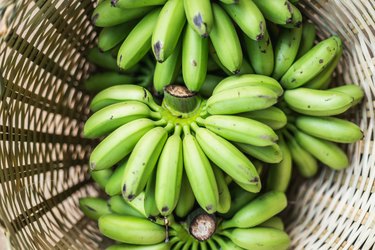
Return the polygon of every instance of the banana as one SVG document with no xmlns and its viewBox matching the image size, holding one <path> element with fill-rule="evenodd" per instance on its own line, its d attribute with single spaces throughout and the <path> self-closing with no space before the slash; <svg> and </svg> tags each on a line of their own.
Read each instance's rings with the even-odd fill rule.
<svg viewBox="0 0 375 250">
<path fill-rule="evenodd" d="M 156 205 L 155 194 L 156 173 L 156 170 L 154 169 L 152 174 L 147 182 L 145 190 L 144 206 L 145 212 L 148 218 L 154 218 L 158 216 L 160 214 L 158 209 Z"/>
<path fill-rule="evenodd" d="M 216 60 L 214 60 L 210 57 L 208 57 L 207 66 L 207 71 L 211 73 L 214 71 L 216 71 L 220 70 L 220 68 L 215 61 Z M 210 52 L 210 45 L 212 48 L 212 45 L 208 39 L 209 49 L 208 49 Z"/>
<path fill-rule="evenodd" d="M 210 0 L 184 0 L 184 7 L 186 15 L 187 20 L 190 26 L 197 34 L 203 38 L 207 38 L 213 26 L 213 17 Z"/>
<path fill-rule="evenodd" d="M 128 22 L 117 25 L 116 26 L 106 27 L 101 30 L 98 37 L 98 46 L 101 51 L 107 51 L 117 46 L 120 42 L 124 40 L 133 28 L 135 26 L 135 22 L 134 21 L 132 22 Z"/>
<path fill-rule="evenodd" d="M 225 74 L 229 76 L 234 74 L 229 70 L 222 64 L 214 47 L 211 40 L 210 40 L 208 45 L 209 53 L 210 53 L 210 57 L 215 63 Z M 224 53 L 222 53 L 221 57 L 226 57 L 229 56 Z M 237 73 L 240 71 L 236 71 L 233 73 Z M 220 43 L 219 45 L 221 45 Z"/>
<path fill-rule="evenodd" d="M 105 215 L 99 218 L 99 222 L 98 223 L 100 232 L 105 236 L 109 238 L 117 241 L 131 244 L 148 245 L 162 243 L 165 239 L 165 228 L 150 221 L 148 219 L 121 215 L 109 214 L 110 215 Z"/>
<path fill-rule="evenodd" d="M 181 126 L 177 126 L 175 129 L 174 134 L 168 138 L 161 153 L 160 157 L 158 161 L 156 178 L 155 195 L 156 205 L 162 216 L 167 216 L 172 213 L 176 206 L 180 196 L 183 168 L 182 141 L 180 137 L 181 130 Z"/>
<path fill-rule="evenodd" d="M 95 112 L 107 106 L 117 103 L 127 101 L 136 101 L 144 103 L 148 105 L 152 109 L 158 112 L 161 108 L 154 102 L 152 94 L 148 90 L 143 87 L 135 85 L 117 85 L 119 86 L 114 86 L 103 90 L 96 95 L 91 102 L 90 106 L 91 110 Z"/>
<path fill-rule="evenodd" d="M 111 211 L 116 214 L 130 216 L 142 218 L 145 218 L 145 216 L 140 212 L 126 202 L 125 201 L 121 195 L 117 195 L 112 197 L 108 200 L 108 205 Z"/>
<path fill-rule="evenodd" d="M 272 106 L 271 107 L 261 110 L 259 110 L 248 112 L 237 114 L 240 116 L 252 119 L 260 122 L 270 127 L 274 130 L 276 130 L 282 128 L 286 125 L 287 121 L 287 118 L 284 112 L 280 109 L 276 107 Z"/>
<path fill-rule="evenodd" d="M 281 218 L 276 216 L 275 216 L 260 224 L 259 223 L 259 227 L 263 227 L 272 228 L 280 230 L 284 230 L 284 224 Z"/>
<path fill-rule="evenodd" d="M 198 127 L 196 123 L 192 123 L 191 125 L 195 133 L 196 138 L 200 146 L 209 159 L 220 168 L 227 174 L 232 177 L 232 179 L 238 183 L 245 184 L 249 185 L 247 190 L 250 192 L 258 192 L 261 187 L 260 179 L 258 174 L 254 166 L 247 157 L 228 141 L 212 132 L 207 129 Z"/>
<path fill-rule="evenodd" d="M 283 27 L 288 28 L 297 28 L 301 27 L 303 19 L 302 13 L 301 13 L 297 7 L 292 4 L 290 4 L 289 6 L 292 14 L 292 18 L 288 24 L 282 24 Z M 292 1 L 288 1 L 290 2 L 292 3 Z"/>
<path fill-rule="evenodd" d="M 287 145 L 283 137 L 284 136 L 279 136 L 279 139 L 278 144 L 282 154 L 282 160 L 278 163 L 275 165 L 270 167 L 269 170 L 267 178 L 267 189 L 282 192 L 286 192 L 290 182 L 292 173 L 292 157 Z"/>
<path fill-rule="evenodd" d="M 218 0 L 221 2 L 225 4 L 238 4 L 239 2 L 239 0 Z"/>
<path fill-rule="evenodd" d="M 89 49 L 87 53 L 87 57 L 88 61 L 102 68 L 113 71 L 118 71 L 119 69 L 116 63 L 116 61 L 112 56 L 110 52 L 103 52 L 98 49 L 100 48 L 95 47 L 90 49 Z"/>
<path fill-rule="evenodd" d="M 153 6 L 162 5 L 166 3 L 168 1 L 166 0 L 146 0 L 142 1 L 132 0 L 111 0 L 111 3 L 113 7 L 117 7 L 125 9 L 142 8 L 140 7 Z"/>
<path fill-rule="evenodd" d="M 148 14 L 134 27 L 120 47 L 117 58 L 117 63 L 118 67 L 122 70 L 126 70 L 137 64 L 146 54 L 150 48 L 150 44 L 152 35 L 155 28 L 155 24 L 161 12 L 159 8 L 152 11 Z"/>
<path fill-rule="evenodd" d="M 127 160 L 125 160 L 119 164 L 113 173 L 108 181 L 105 186 L 105 192 L 110 196 L 118 195 L 121 194 L 121 191 L 122 177 L 126 166 Z"/>
<path fill-rule="evenodd" d="M 187 25 L 185 29 L 185 33 L 183 38 L 182 57 L 182 73 L 185 85 L 191 91 L 195 92 L 199 91 L 205 80 L 207 71 L 208 51 L 208 39 L 203 39 L 192 29 L 191 25 Z M 195 0 L 194 2 L 206 1 L 207 0 Z M 185 0 L 185 4 L 189 0 Z M 207 1 L 210 4 L 208 0 Z"/>
<path fill-rule="evenodd" d="M 188 126 L 184 126 L 183 153 L 184 163 L 184 167 L 192 189 L 195 197 L 200 206 L 208 213 L 211 214 L 217 211 L 217 209 L 219 198 L 218 189 L 214 174 L 210 163 L 198 143 L 195 137 L 191 134 Z"/>
<path fill-rule="evenodd" d="M 167 139 L 168 133 L 166 129 L 161 127 L 155 127 L 144 134 L 136 144 L 129 158 L 123 175 L 122 190 L 122 194 L 124 198 L 129 201 L 133 200 L 144 188 L 156 164 L 160 154 Z"/>
<path fill-rule="evenodd" d="M 180 43 L 178 43 L 175 50 L 173 52 L 164 62 L 160 63 L 161 62 L 156 62 L 156 64 L 153 79 L 153 85 L 158 94 L 162 95 L 163 93 L 164 87 L 170 84 L 173 84 L 177 77 L 181 69 L 181 47 Z"/>
<path fill-rule="evenodd" d="M 137 245 L 123 244 L 119 244 L 113 245 L 105 249 L 108 250 L 170 250 L 170 245 L 167 243 L 158 243 L 160 244 L 148 245 Z"/>
<path fill-rule="evenodd" d="M 204 97 L 207 98 L 211 96 L 214 90 L 214 89 L 223 78 L 219 76 L 209 74 L 207 74 L 204 82 L 199 91 L 199 94 Z"/>
<path fill-rule="evenodd" d="M 262 13 L 266 19 L 274 23 L 279 24 L 290 24 L 293 20 L 293 10 L 292 5 L 289 1 L 283 0 L 253 0 L 253 1 Z"/>
<path fill-rule="evenodd" d="M 264 87 L 268 88 L 273 91 L 279 96 L 281 96 L 283 92 L 283 89 L 279 83 L 274 79 L 270 77 L 261 75 L 251 74 L 245 74 L 241 75 L 236 75 L 227 77 L 220 82 L 215 88 L 212 94 L 216 94 L 221 92 L 225 90 L 229 90 L 234 88 L 251 86 L 260 87 Z"/>
<path fill-rule="evenodd" d="M 120 127 L 113 132 L 109 135 L 95 147 L 90 156 L 90 160 L 89 161 L 91 170 L 100 170 L 112 167 L 115 164 L 128 155 L 133 149 L 136 144 L 143 135 L 152 128 L 156 126 L 155 122 L 148 119 L 143 118 L 128 123 Z"/>
<path fill-rule="evenodd" d="M 94 220 L 97 220 L 102 216 L 106 214 L 110 214 L 111 212 L 108 206 L 106 201 L 100 198 L 92 197 L 86 197 L 84 198 L 80 198 L 79 201 L 79 206 L 84 215 Z"/>
<path fill-rule="evenodd" d="M 105 0 L 97 6 L 94 11 L 92 15 L 92 21 L 95 26 L 102 27 L 108 27 L 116 25 L 130 21 L 143 16 L 150 11 L 153 7 L 148 7 L 138 8 L 130 10 L 126 10 L 118 8 L 114 8 L 111 3 L 111 0 Z"/>
<path fill-rule="evenodd" d="M 157 19 L 155 27 L 152 36 L 151 46 L 156 60 L 159 62 L 163 62 L 172 54 L 175 49 L 179 39 L 181 33 L 186 21 L 184 10 L 184 4 L 182 0 L 168 0 L 165 4 L 160 12 L 159 18 Z"/>
<path fill-rule="evenodd" d="M 283 87 L 287 89 L 291 89 L 296 88 L 303 85 L 320 73 L 334 58 L 339 48 L 341 41 L 336 35 L 322 41 L 315 46 L 311 49 L 304 55 L 291 65 L 291 66 L 281 78 L 280 82 Z"/>
<path fill-rule="evenodd" d="M 241 113 L 268 108 L 277 102 L 277 94 L 273 91 L 266 87 L 260 86 L 247 86 L 243 87 L 239 87 L 215 93 L 207 100 L 206 107 L 208 113 L 213 115 L 216 114 L 236 114 Z"/>
<path fill-rule="evenodd" d="M 210 35 L 210 39 L 215 50 L 218 58 L 220 62 L 227 70 L 233 74 L 239 73 L 242 63 L 243 57 L 240 42 L 234 26 L 228 15 L 225 12 L 219 5 L 213 3 L 212 8 L 214 19 L 215 24 L 211 31 Z"/>
<path fill-rule="evenodd" d="M 247 118 L 238 116 L 222 115 L 212 115 L 205 119 L 201 118 L 197 118 L 198 124 L 203 125 L 211 131 L 228 140 L 247 144 L 251 144 L 257 146 L 268 146 L 274 144 L 278 138 L 275 132 L 268 126 L 260 122 Z"/>
<path fill-rule="evenodd" d="M 91 171 L 90 174 L 92 179 L 93 179 L 103 190 L 111 177 L 113 173 L 114 172 L 110 169 L 102 169 L 104 170 L 96 171 Z"/>
<path fill-rule="evenodd" d="M 199 249 L 202 250 L 208 250 L 208 246 L 206 241 L 202 241 L 200 242 L 199 243 Z"/>
<path fill-rule="evenodd" d="M 244 249 L 240 247 L 235 244 L 231 241 L 226 238 L 224 239 L 226 240 L 222 239 L 219 235 L 214 235 L 213 238 L 218 244 L 219 245 L 221 250 L 242 250 Z M 214 249 L 218 249 L 216 246 L 215 248 L 211 248 Z"/>
<path fill-rule="evenodd" d="M 302 31 L 303 27 L 299 27 L 301 28 L 282 29 L 275 47 L 275 63 L 274 70 L 271 76 L 276 79 L 280 79 L 284 75 L 295 60 L 301 43 Z"/>
<path fill-rule="evenodd" d="M 186 174 L 183 174 L 181 184 L 181 188 L 179 198 L 175 209 L 174 212 L 177 216 L 184 219 L 193 208 L 195 203 L 195 199 L 194 194 Z"/>
<path fill-rule="evenodd" d="M 149 107 L 145 104 L 137 101 L 127 101 L 124 102 L 113 104 L 99 110 L 90 116 L 85 123 L 83 131 L 84 137 L 89 138 L 97 138 L 101 136 L 105 135 L 111 132 L 121 126 L 129 122 L 142 118 L 161 119 L 161 114 L 157 112 L 152 112 Z"/>
<path fill-rule="evenodd" d="M 229 211 L 231 203 L 231 197 L 230 192 L 227 185 L 224 174 L 221 170 L 221 169 L 216 166 L 212 166 L 218 188 L 218 192 L 219 196 L 218 203 L 217 212 L 226 214 L 225 213 Z"/>
<path fill-rule="evenodd" d="M 84 88 L 91 92 L 98 92 L 110 87 L 117 85 L 126 84 L 136 84 L 138 83 L 138 79 L 136 77 L 115 72 L 100 72 L 102 73 L 97 73 L 92 75 L 86 80 L 84 82 Z"/>
<path fill-rule="evenodd" d="M 282 159 L 282 154 L 278 144 L 274 144 L 267 146 L 260 147 L 249 144 L 239 143 L 234 143 L 237 148 L 238 148 L 243 152 L 257 159 L 267 163 L 279 163 Z"/>
<path fill-rule="evenodd" d="M 225 231 L 222 234 L 227 237 L 237 245 L 245 249 L 258 250 L 270 250 L 274 249 L 281 250 L 285 250 L 289 249 L 290 244 L 290 240 L 288 234 L 281 230 L 270 228 L 255 227 L 257 228 L 247 228 L 245 229 L 239 228 L 231 230 Z"/>
<path fill-rule="evenodd" d="M 353 101 L 352 97 L 346 94 L 338 92 L 327 90 L 319 90 L 304 88 L 300 88 L 296 89 L 290 90 L 285 91 L 284 99 L 290 108 L 299 113 L 314 116 L 328 116 L 337 115 L 343 113 L 349 109 Z"/>
<path fill-rule="evenodd" d="M 207 244 L 208 244 L 210 250 L 213 249 L 218 249 L 218 248 L 213 240 L 211 238 L 207 240 Z"/>
<path fill-rule="evenodd" d="M 304 22 L 302 26 L 302 34 L 301 39 L 300 46 L 298 50 L 297 57 L 296 56 L 297 59 L 304 55 L 305 54 L 314 46 L 314 42 L 316 38 L 316 32 L 315 25 L 309 22 Z"/>
<path fill-rule="evenodd" d="M 238 211 L 231 219 L 223 221 L 220 227 L 223 230 L 230 228 L 244 228 L 253 227 L 258 225 L 266 221 L 282 211 L 286 208 L 287 204 L 287 198 L 283 192 L 270 191 L 253 200 Z"/>
<path fill-rule="evenodd" d="M 252 0 L 241 0 L 236 4 L 229 4 L 231 5 L 223 4 L 222 6 L 231 17 L 238 25 L 240 28 L 250 39 L 258 41 L 264 39 L 264 36 L 266 28 L 266 23 L 264 18 L 261 12 Z M 216 21 L 215 24 L 216 27 Z"/>
<path fill-rule="evenodd" d="M 272 43 L 272 44 L 276 44 L 280 33 L 281 31 L 280 32 L 281 27 L 276 24 L 268 21 L 267 24 L 267 30 L 271 39 Z"/>
<path fill-rule="evenodd" d="M 294 133 L 296 140 L 303 148 L 320 161 L 331 168 L 336 170 L 340 170 L 345 168 L 349 166 L 349 161 L 347 156 L 343 150 L 335 144 L 331 142 L 314 137 L 306 134 L 298 130 L 295 130 Z"/>
<path fill-rule="evenodd" d="M 331 88 L 330 91 L 334 91 L 349 95 L 350 96 L 353 98 L 352 107 L 356 105 L 361 102 L 364 96 L 364 92 L 362 88 L 360 86 L 353 84 L 347 84 L 349 85 L 338 86 L 340 87 Z"/>
<path fill-rule="evenodd" d="M 254 70 L 248 61 L 244 58 L 243 57 L 242 64 L 240 70 L 240 72 L 239 72 L 241 75 L 246 74 L 254 74 L 255 71 Z"/>
</svg>

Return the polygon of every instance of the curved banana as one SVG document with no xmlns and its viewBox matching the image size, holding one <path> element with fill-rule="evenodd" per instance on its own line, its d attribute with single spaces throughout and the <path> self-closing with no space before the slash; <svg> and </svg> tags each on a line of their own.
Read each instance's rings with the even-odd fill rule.
<svg viewBox="0 0 375 250">
<path fill-rule="evenodd" d="M 108 200 L 108 205 L 111 211 L 116 214 L 121 215 L 131 216 L 135 217 L 144 218 L 146 217 L 140 212 L 126 202 L 125 201 L 121 195 L 117 195 L 112 197 Z"/>
<path fill-rule="evenodd" d="M 199 91 L 201 87 L 205 81 L 207 70 L 208 52 L 208 39 L 203 39 L 192 29 L 191 25 L 187 25 L 185 29 L 185 33 L 183 38 L 182 55 L 182 73 L 185 85 L 191 91 L 195 92 Z M 197 0 L 194 2 L 199 2 L 202 0 Z M 191 0 L 185 0 L 185 4 L 187 1 Z"/>
<path fill-rule="evenodd" d="M 225 213 L 229 211 L 231 204 L 231 195 L 226 182 L 224 174 L 221 169 L 216 166 L 212 166 L 214 172 L 216 181 L 218 188 L 219 199 L 218 200 L 217 212 L 226 214 Z"/>
<path fill-rule="evenodd" d="M 89 49 L 87 53 L 87 57 L 88 61 L 102 68 L 113 71 L 118 71 L 119 69 L 116 63 L 116 61 L 112 56 L 110 52 L 103 52 L 98 49 L 100 48 L 95 47 L 90 49 Z"/>
<path fill-rule="evenodd" d="M 360 86 L 353 84 L 347 84 L 349 85 L 338 86 L 340 87 L 331 88 L 330 91 L 334 91 L 349 95 L 350 96 L 353 98 L 352 107 L 356 105 L 361 102 L 364 96 L 364 92 L 362 88 Z"/>
<path fill-rule="evenodd" d="M 90 174 L 92 179 L 93 179 L 103 190 L 111 177 L 113 173 L 112 169 L 102 169 L 104 170 L 96 171 L 91 171 Z"/>
<path fill-rule="evenodd" d="M 134 21 L 132 22 L 128 22 L 117 25 L 116 26 L 106 27 L 101 30 L 98 37 L 98 46 L 101 51 L 107 51 L 117 46 L 120 42 L 124 40 L 133 28 L 135 26 L 135 22 Z"/>
<path fill-rule="evenodd" d="M 155 29 L 155 25 L 161 12 L 160 8 L 159 8 L 152 11 L 148 14 L 134 27 L 120 47 L 117 58 L 117 64 L 120 69 L 126 70 L 137 64 L 146 54 L 149 51 L 150 47 L 151 38 Z"/>
<path fill-rule="evenodd" d="M 107 194 L 110 196 L 112 196 L 121 194 L 121 190 L 122 178 L 126 166 L 127 160 L 124 160 L 115 170 L 106 184 L 105 189 L 106 194 Z"/>
<path fill-rule="evenodd" d="M 249 144 L 239 143 L 235 143 L 235 146 L 240 150 L 246 154 L 247 154 L 257 159 L 267 163 L 279 163 L 282 159 L 282 153 L 278 145 L 278 144 L 275 143 L 271 145 L 262 147 L 256 146 Z"/>
<path fill-rule="evenodd" d="M 289 1 L 281 0 L 252 0 L 256 5 L 262 13 L 266 19 L 274 23 L 279 24 L 290 24 L 293 20 L 293 10 L 292 5 Z"/>
<path fill-rule="evenodd" d="M 151 45 L 155 58 L 159 62 L 163 62 L 172 54 L 176 47 L 181 33 L 186 21 L 184 10 L 184 4 L 182 0 L 168 0 L 165 4 L 160 12 L 159 18 L 155 21 L 156 25 L 153 32 L 152 37 Z"/>
<path fill-rule="evenodd" d="M 337 115 L 343 113 L 349 109 L 353 101 L 352 97 L 346 94 L 334 91 L 326 90 L 319 90 L 304 88 L 296 88 L 298 89 L 289 90 L 285 91 L 284 99 L 290 108 L 299 113 L 314 116 L 328 116 Z"/>
<path fill-rule="evenodd" d="M 259 223 L 259 227 L 263 227 L 272 228 L 280 230 L 284 230 L 284 224 L 281 218 L 276 216 L 275 216 L 260 224 Z"/>
<path fill-rule="evenodd" d="M 84 215 L 94 220 L 97 220 L 102 216 L 106 214 L 111 214 L 111 210 L 110 210 L 106 201 L 100 198 L 94 197 L 86 197 L 84 198 L 80 198 L 79 201 L 79 206 Z"/>
<path fill-rule="evenodd" d="M 213 59 L 212 60 L 225 74 L 229 76 L 234 74 L 225 67 L 221 62 L 213 45 L 211 40 L 210 39 L 208 46 L 210 56 L 209 59 Z M 226 55 L 221 55 L 224 56 L 228 56 Z M 238 73 L 238 71 L 234 72 L 237 73 Z"/>
<path fill-rule="evenodd" d="M 289 5 L 292 15 L 292 17 L 289 23 L 287 24 L 282 24 L 283 27 L 288 28 L 299 28 L 302 24 L 303 18 L 302 14 L 297 7 L 292 4 L 291 4 Z M 288 1 L 290 2 L 292 3 L 292 1 Z"/>
<path fill-rule="evenodd" d="M 194 206 L 195 202 L 195 197 L 192 189 L 186 174 L 183 174 L 181 184 L 181 188 L 179 198 L 175 209 L 174 212 L 178 217 L 183 218 L 184 218 L 190 213 Z"/>
<path fill-rule="evenodd" d="M 128 123 L 118 128 L 109 135 L 95 147 L 90 156 L 90 160 L 89 161 L 91 170 L 100 170 L 112 167 L 115 164 L 128 155 L 133 149 L 136 144 L 143 135 L 152 128 L 155 127 L 155 122 L 146 118 L 142 118 Z"/>
<path fill-rule="evenodd" d="M 106 250 L 169 250 L 171 249 L 169 244 L 167 243 L 158 243 L 160 244 L 148 245 L 139 245 L 121 244 L 111 245 L 111 246 L 105 249 Z"/>
<path fill-rule="evenodd" d="M 145 212 L 148 218 L 153 218 L 157 217 L 160 213 L 156 205 L 155 193 L 156 175 L 156 169 L 154 169 L 153 172 L 147 182 L 144 193 L 145 193 L 144 204 L 144 206 Z"/>
<path fill-rule="evenodd" d="M 132 244 L 148 245 L 160 243 L 165 240 L 165 228 L 146 219 L 136 217 L 120 215 L 108 214 L 110 215 L 105 215 L 99 218 L 99 222 L 98 223 L 100 232 L 105 236 L 111 239 L 121 242 Z"/>
<path fill-rule="evenodd" d="M 304 22 L 302 26 L 302 33 L 300 45 L 297 55 L 297 59 L 304 55 L 314 46 L 314 42 L 316 38 L 316 32 L 315 25 L 309 22 Z"/>
<path fill-rule="evenodd" d="M 186 125 L 184 128 L 183 150 L 184 166 L 185 170 L 195 197 L 200 206 L 208 213 L 211 214 L 217 211 L 218 202 L 219 198 L 218 189 L 214 174 L 210 163 L 198 143 L 195 137 L 190 133 L 189 129 Z"/>
<path fill-rule="evenodd" d="M 165 142 L 167 140 L 168 134 L 167 130 L 162 127 L 155 127 L 144 134 L 139 140 L 136 144 L 129 158 L 123 175 L 122 190 L 122 194 L 124 198 L 129 201 L 133 200 L 144 189 L 149 178 L 156 164 Z"/>
<path fill-rule="evenodd" d="M 88 79 L 84 81 L 84 86 L 86 90 L 93 92 L 98 92 L 110 87 L 117 85 L 133 84 L 137 84 L 139 82 L 137 78 L 133 76 L 122 74 L 115 72 L 102 72 L 100 73 L 92 74 Z"/>
<path fill-rule="evenodd" d="M 203 125 L 208 129 L 226 139 L 231 141 L 255 145 L 256 146 L 268 146 L 274 144 L 278 138 L 275 132 L 268 126 L 260 122 L 247 118 L 238 116 L 222 115 L 212 115 L 205 119 L 201 118 L 197 118 L 198 124 Z"/>
<path fill-rule="evenodd" d="M 211 96 L 215 88 L 218 84 L 223 78 L 219 76 L 208 74 L 205 79 L 204 82 L 199 91 L 199 94 L 204 97 L 207 98 Z"/>
<path fill-rule="evenodd" d="M 212 8 L 214 19 L 215 24 L 211 31 L 210 35 L 210 39 L 215 50 L 218 58 L 223 67 L 233 74 L 237 74 L 240 70 L 242 64 L 243 56 L 239 39 L 234 26 L 228 15 L 225 12 L 219 5 L 213 3 Z"/>
<path fill-rule="evenodd" d="M 211 3 L 210 0 L 184 0 L 184 7 L 186 15 L 187 20 L 190 26 L 200 37 L 204 38 L 208 37 L 209 34 L 213 26 L 214 21 L 213 20 L 213 15 L 211 7 Z"/>
<path fill-rule="evenodd" d="M 284 127 L 287 123 L 287 118 L 284 112 L 280 109 L 276 107 L 272 106 L 271 107 L 261 110 L 252 111 L 238 114 L 240 116 L 248 118 L 253 119 L 271 127 L 274 130 L 276 130 Z"/>
<path fill-rule="evenodd" d="M 264 36 L 266 28 L 266 23 L 262 13 L 254 3 L 253 1 L 249 0 L 239 0 L 238 4 L 223 4 L 222 6 L 231 17 L 238 25 L 243 32 L 250 38 L 257 41 L 264 39 Z M 215 24 L 216 26 L 216 21 Z"/>
<path fill-rule="evenodd" d="M 111 3 L 113 7 L 117 7 L 125 9 L 130 9 L 143 7 L 150 6 L 162 5 L 166 3 L 168 1 L 166 0 L 146 0 L 142 1 L 126 0 L 111 0 Z"/>
</svg>

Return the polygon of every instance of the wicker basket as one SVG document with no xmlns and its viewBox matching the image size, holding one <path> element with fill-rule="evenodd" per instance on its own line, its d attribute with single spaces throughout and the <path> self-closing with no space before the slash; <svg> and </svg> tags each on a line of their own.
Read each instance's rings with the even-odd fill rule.
<svg viewBox="0 0 375 250">
<path fill-rule="evenodd" d="M 90 96 L 82 87 L 82 82 L 94 69 L 83 56 L 85 50 L 95 42 L 96 32 L 89 19 L 95 0 L 19 0 L 15 1 L 0 1 L 0 13 L 3 17 L 0 30 L 2 37 L 0 44 L 0 90 L 2 94 L 0 104 L 0 224 L 4 229 L 10 245 L 15 249 L 101 249 L 109 242 L 100 236 L 95 222 L 84 217 L 77 206 L 78 198 L 87 195 L 96 196 L 98 192 L 88 177 L 88 159 L 91 142 L 82 138 L 82 126 L 89 113 Z M 307 17 L 318 25 L 320 39 L 336 33 L 344 40 L 345 48 L 338 76 L 338 83 L 359 83 L 366 92 L 366 101 L 352 114 L 365 133 L 364 140 L 348 148 L 352 163 L 350 168 L 341 172 L 334 172 L 324 168 L 315 179 L 305 182 L 295 180 L 290 192 L 290 201 L 287 216 L 289 232 L 292 238 L 292 249 L 373 249 L 375 242 L 375 147 L 373 147 L 375 78 L 375 0 L 303 0 L 299 5 Z"/>
</svg>

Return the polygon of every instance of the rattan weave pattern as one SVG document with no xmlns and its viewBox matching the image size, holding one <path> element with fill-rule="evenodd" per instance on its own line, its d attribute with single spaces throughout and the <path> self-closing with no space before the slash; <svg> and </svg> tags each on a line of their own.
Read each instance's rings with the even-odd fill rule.
<svg viewBox="0 0 375 250">
<path fill-rule="evenodd" d="M 82 138 L 82 126 L 89 112 L 90 97 L 80 85 L 94 68 L 85 60 L 84 51 L 95 42 L 96 32 L 90 21 L 90 15 L 96 0 L 21 0 L 12 24 L 7 29 L 8 34 L 0 42 L 0 88 L 3 92 L 0 101 L 0 225 L 4 227 L 14 249 L 100 249 L 106 242 L 98 233 L 95 223 L 85 218 L 77 207 L 78 197 L 99 194 L 89 181 L 87 161 L 91 142 Z M 293 249 L 373 249 L 375 242 L 375 159 L 374 134 L 375 56 L 375 0 L 300 0 L 302 11 L 318 26 L 320 38 L 337 33 L 344 39 L 345 51 L 337 79 L 339 83 L 356 83 L 361 85 L 366 93 L 366 101 L 351 114 L 353 118 L 365 132 L 365 140 L 349 147 L 348 151 L 352 159 L 352 167 L 339 173 L 323 169 L 317 178 L 306 182 L 299 180 L 291 187 L 289 208 L 286 216 Z"/>
</svg>

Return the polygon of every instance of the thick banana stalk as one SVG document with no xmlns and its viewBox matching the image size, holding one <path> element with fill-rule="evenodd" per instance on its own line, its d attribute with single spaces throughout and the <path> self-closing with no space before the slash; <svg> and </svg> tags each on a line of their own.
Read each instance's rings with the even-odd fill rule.
<svg viewBox="0 0 375 250">
<path fill-rule="evenodd" d="M 209 34 L 212 28 L 214 23 L 213 19 L 213 15 L 210 0 L 184 0 L 184 7 L 186 15 L 187 20 L 191 28 L 201 37 L 206 38 Z"/>
<path fill-rule="evenodd" d="M 270 127 L 275 130 L 283 128 L 287 123 L 287 118 L 284 112 L 280 109 L 276 107 L 273 106 L 266 109 L 254 111 L 243 113 L 237 114 L 240 116 L 256 120 L 260 122 L 269 126 Z"/>
<path fill-rule="evenodd" d="M 110 196 L 118 195 L 122 193 L 121 192 L 122 177 L 126 166 L 127 160 L 124 160 L 115 170 L 113 174 L 112 174 L 105 187 L 105 192 Z"/>
<path fill-rule="evenodd" d="M 235 143 L 236 146 L 243 152 L 257 159 L 267 163 L 279 163 L 282 159 L 282 153 L 279 146 L 275 143 L 271 145 L 262 147 L 256 146 L 249 144 L 239 143 Z"/>
<path fill-rule="evenodd" d="M 97 220 L 102 216 L 106 214 L 111 214 L 111 211 L 108 206 L 106 201 L 100 198 L 92 197 L 87 197 L 83 198 L 79 198 L 79 205 L 82 212 L 88 217 L 94 220 Z"/>
<path fill-rule="evenodd" d="M 112 197 L 108 200 L 108 205 L 111 211 L 116 214 L 121 215 L 132 216 L 141 218 L 145 218 L 145 215 L 140 212 L 126 202 L 125 201 L 121 195 L 117 195 Z"/>
</svg>

